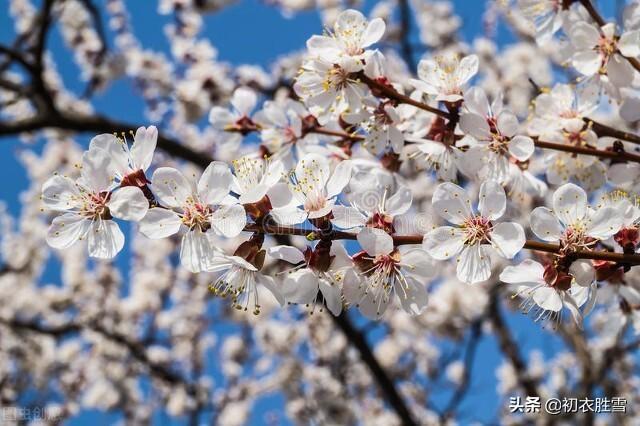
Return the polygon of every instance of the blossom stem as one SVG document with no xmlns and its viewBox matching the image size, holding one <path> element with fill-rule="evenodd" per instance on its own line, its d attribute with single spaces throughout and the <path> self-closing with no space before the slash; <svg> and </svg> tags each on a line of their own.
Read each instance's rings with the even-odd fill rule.
<svg viewBox="0 0 640 426">
<path fill-rule="evenodd" d="M 253 224 L 248 224 L 244 230 L 250 232 L 273 235 L 292 235 L 303 236 L 310 240 L 357 240 L 357 233 L 332 230 L 329 235 L 323 235 L 322 231 L 305 228 L 283 226 L 271 223 L 266 223 L 261 225 Z M 636 265 L 640 265 L 640 255 L 589 250 L 580 250 L 575 253 L 575 257 L 585 259 L 610 261 L 622 264 Z M 526 240 L 523 248 L 530 250 L 539 251 L 550 253 L 559 253 L 560 249 L 559 245 L 530 240 Z M 422 244 L 424 235 L 393 235 L 394 245 L 399 245 Z"/>
<path fill-rule="evenodd" d="M 535 146 L 540 148 L 573 153 L 578 154 L 601 157 L 602 158 L 611 158 L 640 163 L 640 155 L 622 151 L 606 150 L 600 150 L 593 148 L 568 145 L 561 144 L 543 141 L 534 138 Z"/>
<path fill-rule="evenodd" d="M 605 137 L 607 136 L 630 142 L 637 144 L 640 144 L 640 136 L 629 132 L 619 130 L 595 121 L 592 119 L 586 117 L 583 119 L 587 124 L 591 124 L 591 129 L 600 137 Z"/>
<path fill-rule="evenodd" d="M 536 146 L 540 148 L 573 153 L 598 157 L 616 159 L 640 163 L 640 155 L 623 151 L 607 150 L 599 150 L 594 148 L 574 146 L 543 141 L 533 137 Z M 309 131 L 313 133 L 333 136 L 352 141 L 361 141 L 365 139 L 362 135 L 337 131 L 321 128 L 315 128 Z"/>
<path fill-rule="evenodd" d="M 356 78 L 357 78 L 368 86 L 373 90 L 378 92 L 391 99 L 398 101 L 398 102 L 408 104 L 448 119 L 452 119 L 452 115 L 448 112 L 430 106 L 422 102 L 417 101 L 408 96 L 400 93 L 393 88 L 368 77 L 363 73 L 359 73 Z"/>
</svg>

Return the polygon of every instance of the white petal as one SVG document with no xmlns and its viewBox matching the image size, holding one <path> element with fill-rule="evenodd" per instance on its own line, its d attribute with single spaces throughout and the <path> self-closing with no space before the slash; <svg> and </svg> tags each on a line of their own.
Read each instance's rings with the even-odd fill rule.
<svg viewBox="0 0 640 426">
<path fill-rule="evenodd" d="M 113 171 L 123 177 L 130 171 L 129 156 L 125 150 L 123 142 L 112 134 L 102 134 L 94 137 L 91 141 L 89 147 L 89 151 L 98 148 L 104 150 L 109 154 L 111 161 L 110 167 L 111 167 Z"/>
<path fill-rule="evenodd" d="M 154 173 L 152 179 L 152 189 L 154 194 L 163 206 L 176 208 L 185 206 L 187 198 L 192 197 L 193 191 L 193 184 L 179 171 L 173 168 L 167 167 L 160 167 Z"/>
<path fill-rule="evenodd" d="M 501 134 L 508 137 L 512 137 L 516 134 L 519 125 L 516 116 L 512 113 L 508 111 L 504 111 L 497 117 L 497 127 Z"/>
<path fill-rule="evenodd" d="M 268 255 L 276 259 L 283 260 L 293 264 L 297 264 L 305 261 L 304 254 L 298 249 L 294 247 L 286 245 L 277 245 L 279 246 L 270 247 L 267 251 Z"/>
<path fill-rule="evenodd" d="M 405 291 L 395 291 L 405 312 L 409 313 L 411 315 L 418 315 L 423 312 L 427 305 L 428 299 L 427 292 L 424 286 L 419 283 L 418 281 L 411 277 L 405 277 L 407 287 L 403 289 Z"/>
<path fill-rule="evenodd" d="M 273 208 L 281 208 L 287 206 L 291 206 L 295 207 L 297 203 L 289 187 L 286 183 L 277 183 L 270 188 L 267 192 L 267 195 Z"/>
<path fill-rule="evenodd" d="M 112 215 L 117 218 L 132 221 L 140 221 L 146 214 L 149 208 L 149 202 L 140 188 L 132 186 L 128 186 L 126 187 L 122 187 L 113 192 L 107 205 Z"/>
<path fill-rule="evenodd" d="M 491 261 L 485 247 L 479 244 L 467 246 L 462 252 L 458 259 L 457 270 L 456 269 L 458 279 L 464 282 L 472 284 L 486 280 L 491 276 Z"/>
<path fill-rule="evenodd" d="M 578 329 L 583 330 L 583 317 L 579 309 L 579 307 L 573 298 L 569 294 L 565 294 L 564 300 L 564 304 L 570 312 L 572 317 L 578 328 Z"/>
<path fill-rule="evenodd" d="M 318 282 L 318 277 L 310 270 L 305 268 L 286 275 L 286 276 L 282 284 L 282 290 L 285 301 L 290 303 L 309 304 L 314 302 L 317 297 L 319 283 Z"/>
<path fill-rule="evenodd" d="M 307 213 L 303 210 L 295 208 L 289 208 L 285 207 L 283 208 L 273 209 L 270 213 L 276 222 L 282 225 L 293 225 L 298 224 L 304 222 L 307 218 Z"/>
<path fill-rule="evenodd" d="M 67 177 L 57 175 L 50 178 L 43 184 L 42 191 L 42 199 L 45 206 L 50 210 L 63 211 L 70 210 L 76 207 L 81 203 L 80 196 L 80 191 L 76 183 L 71 179 Z"/>
<path fill-rule="evenodd" d="M 232 96 L 231 103 L 238 112 L 243 116 L 248 116 L 255 106 L 257 102 L 257 97 L 256 93 L 252 90 L 244 87 L 239 87 L 241 88 L 236 89 Z"/>
<path fill-rule="evenodd" d="M 225 108 L 219 106 L 215 106 L 210 110 L 209 117 L 209 121 L 212 125 L 214 129 L 220 130 L 224 130 L 226 126 L 234 122 L 235 118 L 231 112 Z"/>
<path fill-rule="evenodd" d="M 157 143 L 158 133 L 156 126 L 149 126 L 148 128 L 142 127 L 138 128 L 135 135 L 133 144 L 131 148 L 131 157 L 136 167 L 144 171 L 146 171 L 151 164 Z"/>
<path fill-rule="evenodd" d="M 381 39 L 384 34 L 386 27 L 385 22 L 380 18 L 374 18 L 368 25 L 361 39 L 361 47 L 364 48 L 368 47 L 377 42 Z"/>
<path fill-rule="evenodd" d="M 551 287 L 542 286 L 533 291 L 533 299 L 537 305 L 546 310 L 557 312 L 561 310 L 563 305 L 561 297 L 555 289 Z"/>
<path fill-rule="evenodd" d="M 384 208 L 385 212 L 390 215 L 393 216 L 401 215 L 409 210 L 412 204 L 412 193 L 410 189 L 405 186 L 401 186 L 396 192 L 393 196 L 386 200 Z"/>
<path fill-rule="evenodd" d="M 325 157 L 315 153 L 311 153 L 304 156 L 298 163 L 295 169 L 295 174 L 299 181 L 306 180 L 307 184 L 308 185 L 313 188 L 320 189 L 324 188 L 330 176 L 330 169 L 328 161 Z"/>
<path fill-rule="evenodd" d="M 65 249 L 70 247 L 79 240 L 84 238 L 91 225 L 91 221 L 80 215 L 73 213 L 67 213 L 53 219 L 52 223 L 49 228 L 46 237 L 46 241 L 51 247 L 59 249 Z"/>
<path fill-rule="evenodd" d="M 208 270 L 215 256 L 215 252 L 210 243 L 208 236 L 198 228 L 193 228 L 184 234 L 181 244 L 180 253 L 180 260 L 182 266 L 191 272 L 196 273 Z"/>
<path fill-rule="evenodd" d="M 477 87 L 473 87 L 465 92 L 464 99 L 464 107 L 472 113 L 476 114 L 485 119 L 485 126 L 486 124 L 486 119 L 490 114 L 489 107 L 489 103 L 486 94 L 483 89 Z"/>
<path fill-rule="evenodd" d="M 530 221 L 531 229 L 537 237 L 545 241 L 557 241 L 560 239 L 563 232 L 563 227 L 551 210 L 545 207 L 538 207 L 533 210 L 530 216 Z"/>
<path fill-rule="evenodd" d="M 404 249 L 404 246 L 401 250 L 401 261 L 403 270 L 406 274 L 411 275 L 417 278 L 424 279 L 433 277 L 436 273 L 435 263 L 425 250 L 415 248 L 411 249 Z"/>
<path fill-rule="evenodd" d="M 509 152 L 513 157 L 520 161 L 525 161 L 529 159 L 534 152 L 535 148 L 535 145 L 532 139 L 526 136 L 518 135 L 511 139 L 508 146 Z"/>
<path fill-rule="evenodd" d="M 449 182 L 446 182 L 439 185 L 434 192 L 432 199 L 432 206 L 439 216 L 448 221 L 455 224 L 462 224 L 467 218 L 471 216 L 471 203 L 465 191 L 459 186 Z"/>
<path fill-rule="evenodd" d="M 568 227 L 585 216 L 587 207 L 587 196 L 584 190 L 571 182 L 558 188 L 553 195 L 553 210 L 558 219 Z"/>
<path fill-rule="evenodd" d="M 585 287 L 589 287 L 595 280 L 595 271 L 590 261 L 582 259 L 572 262 L 568 272 L 575 278 L 576 282 L 579 286 Z"/>
<path fill-rule="evenodd" d="M 609 168 L 608 173 L 609 180 L 616 186 L 629 190 L 640 177 L 640 164 L 634 163 L 620 163 L 616 164 L 612 164 Z"/>
<path fill-rule="evenodd" d="M 624 220 L 623 213 L 617 209 L 612 207 L 604 207 L 599 209 L 589 216 L 586 226 L 587 227 L 586 234 L 592 237 L 603 240 L 609 238 L 619 231 L 623 224 Z"/>
<path fill-rule="evenodd" d="M 176 234 L 179 230 L 182 222 L 179 216 L 173 211 L 162 208 L 151 208 L 140 222 L 139 225 L 140 232 L 150 239 L 157 239 L 164 238 Z"/>
<path fill-rule="evenodd" d="M 426 234 L 423 241 L 423 248 L 429 255 L 435 259 L 441 260 L 448 259 L 457 255 L 464 248 L 464 231 L 458 228 L 444 226 L 435 229 Z"/>
<path fill-rule="evenodd" d="M 372 256 L 383 255 L 391 253 L 394 247 L 393 240 L 391 236 L 381 229 L 365 227 L 358 233 L 357 238 L 358 241 L 363 250 Z"/>
<path fill-rule="evenodd" d="M 246 225 L 246 213 L 244 207 L 239 204 L 235 204 L 231 205 L 224 205 L 219 207 L 212 213 L 211 218 L 212 229 L 216 234 L 231 238 L 235 237 L 241 233 Z"/>
<path fill-rule="evenodd" d="M 539 263 L 531 259 L 527 259 L 516 266 L 507 266 L 502 272 L 499 277 L 500 280 L 506 283 L 512 284 L 529 283 L 544 284 L 544 267 Z"/>
<path fill-rule="evenodd" d="M 490 234 L 492 245 L 502 256 L 508 259 L 512 259 L 523 247 L 526 240 L 524 230 L 520 224 L 509 222 L 504 222 L 494 226 Z"/>
<path fill-rule="evenodd" d="M 336 167 L 326 185 L 327 194 L 327 198 L 330 198 L 340 194 L 344 187 L 348 185 L 350 179 L 352 174 L 352 162 L 349 160 L 345 160 L 340 162 Z"/>
<path fill-rule="evenodd" d="M 580 73 L 585 76 L 591 76 L 595 74 L 599 71 L 602 59 L 600 54 L 595 51 L 580 51 L 575 53 L 572 59 L 572 64 L 576 70 Z"/>
<path fill-rule="evenodd" d="M 272 277 L 261 274 L 257 274 L 257 282 L 267 289 L 274 297 L 281 307 L 285 305 L 285 299 L 280 288 Z"/>
<path fill-rule="evenodd" d="M 618 48 L 623 55 L 627 57 L 636 57 L 640 56 L 640 31 L 636 30 L 637 31 L 628 31 L 622 34 L 618 43 Z"/>
<path fill-rule="evenodd" d="M 469 55 L 462 58 L 458 67 L 458 82 L 461 86 L 466 83 L 477 73 L 479 65 L 479 60 L 477 55 Z"/>
<path fill-rule="evenodd" d="M 474 113 L 463 113 L 460 118 L 460 128 L 465 134 L 470 135 L 480 140 L 489 140 L 491 136 L 490 132 L 490 128 L 487 122 L 485 117 Z"/>
<path fill-rule="evenodd" d="M 342 301 L 342 294 L 341 290 L 339 286 L 334 284 L 332 285 L 329 281 L 322 279 L 324 280 L 319 280 L 319 288 L 321 292 L 327 307 L 332 314 L 336 316 L 340 315 L 343 306 Z"/>
<path fill-rule="evenodd" d="M 83 182 L 92 190 L 98 192 L 107 190 L 113 183 L 114 173 L 110 155 L 104 149 L 96 148 L 83 153 L 82 162 L 81 174 Z"/>
<path fill-rule="evenodd" d="M 365 225 L 367 218 L 355 208 L 346 206 L 337 205 L 332 208 L 332 217 L 331 221 L 335 227 L 336 226 L 342 229 L 351 229 L 357 227 L 361 227 Z"/>
<path fill-rule="evenodd" d="M 626 87 L 632 84 L 636 72 L 626 59 L 615 53 L 610 59 L 607 65 L 607 74 L 611 83 L 617 87 Z"/>
<path fill-rule="evenodd" d="M 226 163 L 219 161 L 215 161 L 210 163 L 203 173 L 198 183 L 197 189 L 200 200 L 206 204 L 212 205 L 221 203 L 219 202 L 228 195 L 233 177 L 230 168 Z"/>
<path fill-rule="evenodd" d="M 102 259 L 112 259 L 124 247 L 124 236 L 119 227 L 113 220 L 94 220 L 91 228 L 88 234 L 88 242 L 89 256 Z"/>
<path fill-rule="evenodd" d="M 480 215 L 491 220 L 495 220 L 499 218 L 504 214 L 506 207 L 506 195 L 504 189 L 498 182 L 490 180 L 483 183 L 481 186 L 479 195 L 478 208 Z"/>
</svg>

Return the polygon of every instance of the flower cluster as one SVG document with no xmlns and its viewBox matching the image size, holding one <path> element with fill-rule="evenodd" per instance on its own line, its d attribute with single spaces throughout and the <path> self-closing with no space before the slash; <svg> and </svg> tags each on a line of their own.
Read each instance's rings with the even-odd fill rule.
<svg viewBox="0 0 640 426">
<path fill-rule="evenodd" d="M 540 42 L 547 40 L 563 25 L 572 45 L 571 65 L 588 80 L 575 87 L 561 84 L 538 94 L 531 119 L 524 125 L 499 93 L 490 93 L 472 83 L 479 70 L 479 56 L 448 53 L 419 61 L 417 77 L 404 84 L 394 81 L 382 51 L 371 48 L 384 37 L 386 25 L 380 17 L 369 21 L 358 10 L 343 11 L 325 35 L 311 37 L 293 88 L 300 101 L 290 99 L 266 100 L 258 111 L 259 95 L 249 87 L 238 87 L 230 97 L 230 107 L 213 106 L 208 117 L 213 129 L 227 139 L 225 146 L 238 147 L 253 134 L 259 135 L 259 147 L 230 161 L 212 161 L 201 174 L 162 166 L 149 173 L 159 132 L 153 127 L 138 129 L 129 148 L 125 136 L 97 135 L 83 156 L 78 180 L 56 175 L 43 185 L 42 198 L 47 208 L 65 213 L 53 219 L 46 241 L 53 247 L 64 250 L 80 240 L 87 240 L 90 257 L 112 259 L 125 245 L 117 220 L 133 221 L 144 236 L 158 240 L 180 234 L 180 264 L 190 272 L 215 274 L 208 288 L 216 295 L 231 298 L 233 307 L 258 313 L 266 289 L 277 303 L 303 304 L 339 315 L 345 307 L 354 306 L 369 318 L 380 318 L 395 298 L 402 309 L 415 316 L 426 310 L 430 283 L 439 278 L 440 261 L 455 259 L 455 275 L 459 281 L 471 284 L 487 281 L 493 276 L 513 286 L 526 313 L 536 307 L 538 319 L 558 319 L 564 305 L 578 322 L 595 304 L 598 278 L 606 270 L 629 270 L 629 262 L 597 252 L 602 246 L 621 255 L 634 254 L 639 241 L 635 219 L 630 219 L 608 199 L 588 207 L 588 194 L 573 181 L 593 190 L 609 181 L 635 187 L 637 179 L 623 168 L 636 163 L 617 162 L 605 176 L 607 153 L 626 154 L 623 144 L 602 139 L 587 117 L 597 108 L 602 89 L 619 91 L 633 79 L 633 58 L 639 54 L 635 29 L 617 35 L 613 23 L 597 29 L 585 21 L 560 25 L 570 12 L 553 1 L 544 8 L 520 1 L 523 13 L 537 21 Z M 553 209 L 538 206 L 521 225 L 517 212 L 523 201 L 508 201 L 508 195 L 544 196 L 547 188 L 530 166 L 539 161 L 534 148 L 557 149 L 544 157 L 548 183 L 561 186 L 552 194 Z M 425 194 L 424 188 L 410 187 L 403 178 L 404 162 L 431 170 L 422 180 L 439 179 L 429 201 L 414 205 L 414 193 Z M 505 266 L 503 262 L 523 255 L 523 248 L 546 251 L 542 263 L 525 258 L 518 266 Z M 437 213 L 427 221 L 436 225 L 416 229 L 426 207 Z M 525 224 L 542 242 L 526 240 Z M 470 193 L 477 194 L 477 208 L 473 209 Z M 604 265 L 588 259 L 612 259 Z M 441 218 L 450 225 L 437 226 Z M 626 200 L 625 211 L 634 207 Z"/>
</svg>

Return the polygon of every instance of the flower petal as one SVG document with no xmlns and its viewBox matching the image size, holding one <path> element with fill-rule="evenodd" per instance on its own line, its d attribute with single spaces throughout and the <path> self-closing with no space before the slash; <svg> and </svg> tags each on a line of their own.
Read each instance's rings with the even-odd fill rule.
<svg viewBox="0 0 640 426">
<path fill-rule="evenodd" d="M 334 170 L 326 185 L 327 196 L 325 197 L 329 198 L 333 197 L 341 193 L 344 187 L 348 185 L 350 179 L 352 174 L 352 162 L 349 160 L 344 160 L 339 163 Z"/>
<path fill-rule="evenodd" d="M 80 198 L 81 194 L 77 184 L 71 179 L 64 176 L 57 175 L 50 178 L 43 184 L 42 191 L 42 200 L 44 204 L 48 209 L 58 211 L 65 211 L 73 209 L 79 206 L 82 202 Z"/>
<path fill-rule="evenodd" d="M 377 42 L 381 39 L 384 34 L 386 27 L 384 20 L 380 18 L 374 18 L 368 25 L 361 39 L 361 43 L 360 47 L 364 48 L 368 47 Z"/>
<path fill-rule="evenodd" d="M 495 220 L 499 218 L 504 214 L 506 207 L 506 195 L 504 189 L 498 182 L 491 180 L 483 183 L 481 186 L 479 194 L 478 208 L 480 215 L 491 220 Z"/>
<path fill-rule="evenodd" d="M 594 238 L 603 240 L 612 236 L 618 232 L 622 226 L 624 221 L 623 211 L 621 211 L 613 207 L 604 207 L 599 209 L 589 215 L 586 225 L 586 234 Z"/>
<path fill-rule="evenodd" d="M 530 283 L 545 284 L 544 277 L 544 267 L 539 263 L 531 259 L 527 259 L 515 266 L 506 266 L 498 278 L 505 283 L 513 284 Z"/>
<path fill-rule="evenodd" d="M 439 185 L 434 192 L 432 199 L 432 204 L 435 211 L 439 215 L 444 219 L 455 224 L 462 224 L 466 219 L 472 215 L 471 210 L 471 203 L 465 191 L 459 186 L 449 182 L 446 182 Z"/>
<path fill-rule="evenodd" d="M 387 255 L 393 251 L 394 245 L 392 237 L 383 230 L 375 228 L 365 227 L 358 233 L 357 238 L 358 241 L 363 250 L 372 256 L 383 255 Z"/>
<path fill-rule="evenodd" d="M 136 167 L 144 171 L 148 169 L 152 161 L 154 152 L 157 144 L 158 132 L 156 126 L 150 126 L 146 128 L 142 127 L 138 128 L 135 135 L 133 144 L 131 148 L 131 157 Z"/>
<path fill-rule="evenodd" d="M 286 275 L 282 283 L 282 291 L 285 301 L 289 303 L 308 304 L 313 303 L 317 298 L 319 287 L 318 277 L 311 270 L 304 268 Z"/>
<path fill-rule="evenodd" d="M 88 242 L 89 256 L 102 259 L 110 259 L 116 256 L 119 251 L 124 247 L 124 236 L 119 227 L 113 220 L 103 220 L 99 219 L 93 221 L 92 226 L 88 234 Z"/>
<path fill-rule="evenodd" d="M 508 146 L 509 153 L 515 158 L 520 161 L 525 161 L 529 159 L 534 152 L 535 148 L 535 144 L 531 138 L 526 136 L 519 135 L 512 138 Z"/>
<path fill-rule="evenodd" d="M 412 204 L 412 192 L 408 187 L 404 186 L 400 186 L 393 196 L 387 199 L 385 203 L 384 209 L 386 213 L 392 216 L 397 216 L 403 214 L 409 210 Z"/>
<path fill-rule="evenodd" d="M 461 252 L 464 246 L 464 231 L 461 229 L 447 226 L 443 226 L 433 230 L 424 236 L 423 243 L 423 248 L 429 255 L 435 259 L 442 260 L 448 259 L 457 255 Z"/>
<path fill-rule="evenodd" d="M 274 246 L 267 249 L 267 254 L 272 257 L 279 260 L 283 260 L 292 264 L 297 264 L 305 261 L 304 254 L 300 250 L 295 247 L 290 246 L 286 245 L 277 245 L 279 246 Z"/>
<path fill-rule="evenodd" d="M 161 204 L 168 207 L 179 208 L 183 207 L 186 203 L 187 199 L 192 196 L 194 190 L 193 183 L 184 176 L 181 172 L 176 169 L 168 167 L 160 167 L 154 172 L 151 186 L 154 194 Z"/>
<path fill-rule="evenodd" d="M 157 239 L 164 238 L 176 234 L 179 230 L 182 223 L 181 218 L 174 211 L 156 207 L 149 210 L 139 224 L 139 229 L 142 234 L 151 239 Z"/>
<path fill-rule="evenodd" d="M 553 210 L 558 219 L 567 226 L 570 226 L 580 220 L 585 216 L 587 209 L 587 196 L 584 190 L 576 185 L 571 183 L 563 185 L 556 190 L 553 196 Z"/>
<path fill-rule="evenodd" d="M 537 237 L 545 241 L 557 241 L 561 238 L 563 231 L 563 227 L 551 210 L 545 207 L 538 207 L 533 210 L 530 216 L 530 221 L 531 229 Z"/>
<path fill-rule="evenodd" d="M 422 313 L 427 306 L 428 298 L 427 292 L 424 286 L 420 284 L 417 280 L 409 276 L 410 277 L 405 277 L 406 287 L 404 287 L 404 291 L 395 291 L 405 312 L 409 313 L 411 315 L 418 315 Z"/>
<path fill-rule="evenodd" d="M 471 284 L 487 280 L 491 275 L 491 261 L 485 247 L 479 244 L 475 244 L 465 248 L 458 259 L 457 268 L 456 270 L 458 279 L 464 282 Z"/>
<path fill-rule="evenodd" d="M 497 250 L 499 254 L 508 259 L 512 259 L 523 247 L 526 240 L 524 230 L 520 224 L 509 222 L 496 224 L 490 234 L 492 246 Z"/>
<path fill-rule="evenodd" d="M 219 161 L 212 161 L 203 173 L 198 183 L 197 189 L 200 200 L 206 204 L 210 205 L 219 204 L 229 193 L 229 189 L 231 185 L 233 178 L 230 168 L 226 163 Z"/>
<path fill-rule="evenodd" d="M 563 305 L 562 300 L 558 292 L 554 288 L 545 286 L 541 286 L 533 291 L 532 297 L 536 304 L 542 308 L 546 310 L 557 312 L 561 310 Z"/>
<path fill-rule="evenodd" d="M 91 225 L 91 221 L 80 215 L 73 213 L 67 213 L 53 219 L 52 223 L 49 228 L 46 237 L 46 241 L 49 246 L 58 249 L 65 249 L 70 247 L 79 240 L 85 237 Z"/>
<path fill-rule="evenodd" d="M 342 311 L 343 304 L 342 303 L 342 292 L 339 286 L 332 283 L 327 280 L 321 279 L 319 282 L 319 288 L 321 292 L 324 299 L 326 305 L 329 310 L 334 316 L 338 316 Z"/>
<path fill-rule="evenodd" d="M 573 262 L 569 268 L 569 272 L 575 279 L 576 284 L 583 287 L 589 287 L 595 280 L 595 270 L 591 262 L 585 259 L 581 259 Z"/>
<path fill-rule="evenodd" d="M 244 207 L 239 204 L 233 204 L 231 205 L 225 205 L 221 206 L 214 211 L 211 216 L 211 221 L 212 229 L 216 234 L 231 238 L 238 236 L 243 230 L 246 225 L 246 213 Z"/>
<path fill-rule="evenodd" d="M 140 221 L 146 214 L 149 208 L 149 202 L 140 188 L 132 186 L 128 186 L 126 187 L 122 187 L 112 193 L 111 197 L 107 205 L 111 214 L 115 217 L 120 219 L 132 221 Z"/>
<path fill-rule="evenodd" d="M 182 239 L 180 251 L 180 261 L 182 266 L 191 272 L 196 273 L 208 270 L 216 253 L 210 243 L 208 236 L 197 227 L 185 233 Z"/>
</svg>

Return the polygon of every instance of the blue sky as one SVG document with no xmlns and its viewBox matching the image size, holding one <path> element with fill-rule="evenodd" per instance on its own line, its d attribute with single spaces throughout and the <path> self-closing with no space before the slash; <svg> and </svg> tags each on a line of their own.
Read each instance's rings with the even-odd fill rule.
<svg viewBox="0 0 640 426">
<path fill-rule="evenodd" d="M 284 18 L 277 10 L 257 0 L 245 0 L 216 14 L 205 16 L 205 34 L 218 50 L 220 59 L 235 64 L 245 63 L 267 65 L 277 57 L 292 50 L 302 48 L 306 39 L 312 34 L 321 32 L 321 21 L 316 12 L 304 12 L 291 19 Z M 474 367 L 470 398 L 461 408 L 469 414 L 471 419 L 487 421 L 492 421 L 497 410 L 495 368 L 500 362 L 500 355 L 494 337 L 485 337 L 480 341 Z M 0 199 L 7 203 L 14 215 L 19 212 L 19 195 L 28 185 L 24 171 L 15 158 L 15 154 L 23 147 L 16 138 L 7 138 L 0 142 L 0 178 L 5 184 L 0 186 Z M 158 16 L 155 11 L 156 1 L 127 1 L 135 33 L 145 46 L 166 52 L 169 48 L 162 31 L 162 24 L 169 22 L 170 17 Z M 130 82 L 120 81 L 107 91 L 98 95 L 95 104 L 97 110 L 106 115 L 134 122 L 145 123 L 142 102 L 135 96 L 131 96 L 132 87 Z M 509 315 L 509 325 L 518 341 L 523 342 L 522 353 L 527 353 L 531 348 L 538 347 L 548 353 L 559 347 L 559 341 L 523 315 Z M 469 42 L 483 31 L 481 16 L 485 2 L 478 0 L 455 0 L 456 10 L 463 20 L 464 38 Z M 84 85 L 77 80 L 78 73 L 56 30 L 52 34 L 50 45 L 56 58 L 63 58 L 57 67 L 71 90 L 80 90 Z M 259 401 L 252 414 L 252 425 L 265 423 L 264 412 L 272 410 L 279 411 L 282 420 L 283 400 L 278 394 Z M 0 15 L 0 41 L 4 44 L 9 44 L 13 37 L 9 15 L 5 13 Z M 100 424 L 111 424 L 114 416 L 91 412 L 78 417 L 73 424 L 85 424 L 89 419 Z M 502 27 L 497 36 L 500 43 L 508 43 L 512 36 Z M 442 407 L 448 400 L 451 392 L 446 392 L 434 399 L 437 406 Z M 169 418 L 159 415 L 156 419 L 159 424 L 170 424 Z M 87 145 L 92 135 L 81 135 L 77 140 Z M 209 362 L 213 367 L 217 353 L 211 353 Z M 220 374 L 212 367 L 211 374 L 218 379 Z M 365 9 L 369 9 L 372 2 L 367 2 Z M 377 333 L 371 333 L 374 340 Z M 417 42 L 417 34 L 412 36 Z M 231 330 L 219 330 L 225 333 Z"/>
</svg>

